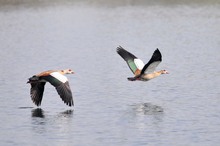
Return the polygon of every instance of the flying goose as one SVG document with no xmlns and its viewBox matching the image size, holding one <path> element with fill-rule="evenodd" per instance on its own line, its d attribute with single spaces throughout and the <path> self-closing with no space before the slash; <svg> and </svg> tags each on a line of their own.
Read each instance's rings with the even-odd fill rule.
<svg viewBox="0 0 220 146">
<path fill-rule="evenodd" d="M 48 82 L 53 85 L 56 89 L 61 98 L 64 102 L 66 104 L 70 106 L 73 106 L 74 104 L 72 94 L 67 77 L 63 75 L 66 74 L 73 74 L 74 72 L 70 69 L 66 69 L 64 70 L 50 70 L 42 72 L 29 78 L 29 81 L 26 83 L 30 83 L 31 85 L 30 93 L 32 101 L 38 106 L 42 105 L 41 104 L 42 99 L 44 90 L 44 85 L 45 87 L 46 82 Z"/>
<path fill-rule="evenodd" d="M 137 81 L 135 80 L 147 81 L 151 79 L 155 78 L 161 75 L 162 74 L 167 74 L 169 73 L 165 70 L 155 71 L 155 69 L 159 64 L 162 60 L 162 56 L 159 50 L 160 49 L 156 49 L 153 54 L 151 58 L 146 65 L 144 64 L 142 60 L 139 59 L 135 56 L 120 46 L 118 47 L 117 48 L 117 52 L 127 63 L 129 67 L 135 76 L 127 78 L 130 81 Z"/>
</svg>

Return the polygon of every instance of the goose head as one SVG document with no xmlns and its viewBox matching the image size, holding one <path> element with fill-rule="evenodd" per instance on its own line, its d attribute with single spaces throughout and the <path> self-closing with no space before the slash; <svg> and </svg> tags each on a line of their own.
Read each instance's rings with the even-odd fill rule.
<svg viewBox="0 0 220 146">
<path fill-rule="evenodd" d="M 168 74 L 170 73 L 166 70 L 161 70 L 161 72 L 160 70 L 161 74 Z"/>
<path fill-rule="evenodd" d="M 61 70 L 61 73 L 64 74 L 75 74 L 73 73 L 75 72 L 70 69 L 64 69 L 66 70 Z"/>
</svg>

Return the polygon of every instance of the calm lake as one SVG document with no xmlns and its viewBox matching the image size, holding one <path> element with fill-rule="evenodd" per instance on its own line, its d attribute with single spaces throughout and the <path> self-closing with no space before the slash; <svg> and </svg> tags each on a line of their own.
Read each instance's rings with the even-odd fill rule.
<svg viewBox="0 0 220 146">
<path fill-rule="evenodd" d="M 72 1 L 47 0 L 43 1 L 7 0 L 0 2 L 0 77 L 0 104 L 0 146 L 13 146 L 17 145 L 30 146 L 132 146 L 214 146 L 220 143 L 220 30 L 220 2 L 213 1 L 203 2 L 196 0 L 192 1 L 184 0 L 176 2 L 161 0 L 156 2 L 152 0 L 138 0 L 104 1 L 100 0 Z M 33 104 L 30 97 L 30 85 L 26 83 L 28 78 L 37 73 L 51 69 L 65 69 L 70 68 L 74 70 L 76 74 L 67 76 L 73 93 L 75 106 L 70 108 L 62 102 L 54 87 L 47 83 L 45 89 L 42 105 L 38 107 Z M 163 57 L 162 63 L 158 66 L 157 70 L 166 69 L 171 73 L 147 82 L 128 82 L 126 77 L 131 77 L 132 73 L 123 59 L 115 52 L 119 44 L 147 63 L 155 49 L 159 48 Z"/>
</svg>

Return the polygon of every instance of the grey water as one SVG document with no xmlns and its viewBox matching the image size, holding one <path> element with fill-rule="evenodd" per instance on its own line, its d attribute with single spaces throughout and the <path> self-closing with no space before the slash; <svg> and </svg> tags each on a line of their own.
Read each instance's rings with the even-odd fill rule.
<svg viewBox="0 0 220 146">
<path fill-rule="evenodd" d="M 184 0 L 176 2 L 170 0 L 150 1 L 124 1 L 100 1 L 96 0 L 78 1 L 48 1 L 5 0 L 0 2 L 0 104 L 0 145 L 9 146 L 14 145 L 83 146 L 147 146 L 169 145 L 182 146 L 214 146 L 220 143 L 220 48 L 220 3 L 216 1 L 201 1 L 197 0 L 191 1 Z M 28 77 L 40 72 L 51 69 L 65 69 L 70 68 L 74 70 L 76 74 L 67 76 L 73 93 L 75 107 L 67 107 L 59 97 L 55 89 L 50 84 L 46 84 L 42 105 L 37 108 L 30 99 L 30 85 L 26 84 Z M 158 66 L 157 70 L 166 69 L 170 73 L 147 82 L 129 82 L 126 77 L 133 76 L 125 61 L 116 53 L 116 47 L 120 45 L 147 63 L 155 49 L 159 48 L 163 57 L 162 63 Z"/>
</svg>

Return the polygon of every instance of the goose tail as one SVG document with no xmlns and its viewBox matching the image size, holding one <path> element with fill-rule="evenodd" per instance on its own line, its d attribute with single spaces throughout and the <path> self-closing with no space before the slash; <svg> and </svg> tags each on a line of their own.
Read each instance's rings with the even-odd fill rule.
<svg viewBox="0 0 220 146">
<path fill-rule="evenodd" d="M 130 81 L 136 81 L 138 79 L 135 77 L 128 77 L 127 79 Z"/>
<path fill-rule="evenodd" d="M 35 76 L 32 76 L 32 77 L 28 79 L 27 83 L 33 83 L 39 81 L 39 77 Z"/>
</svg>

